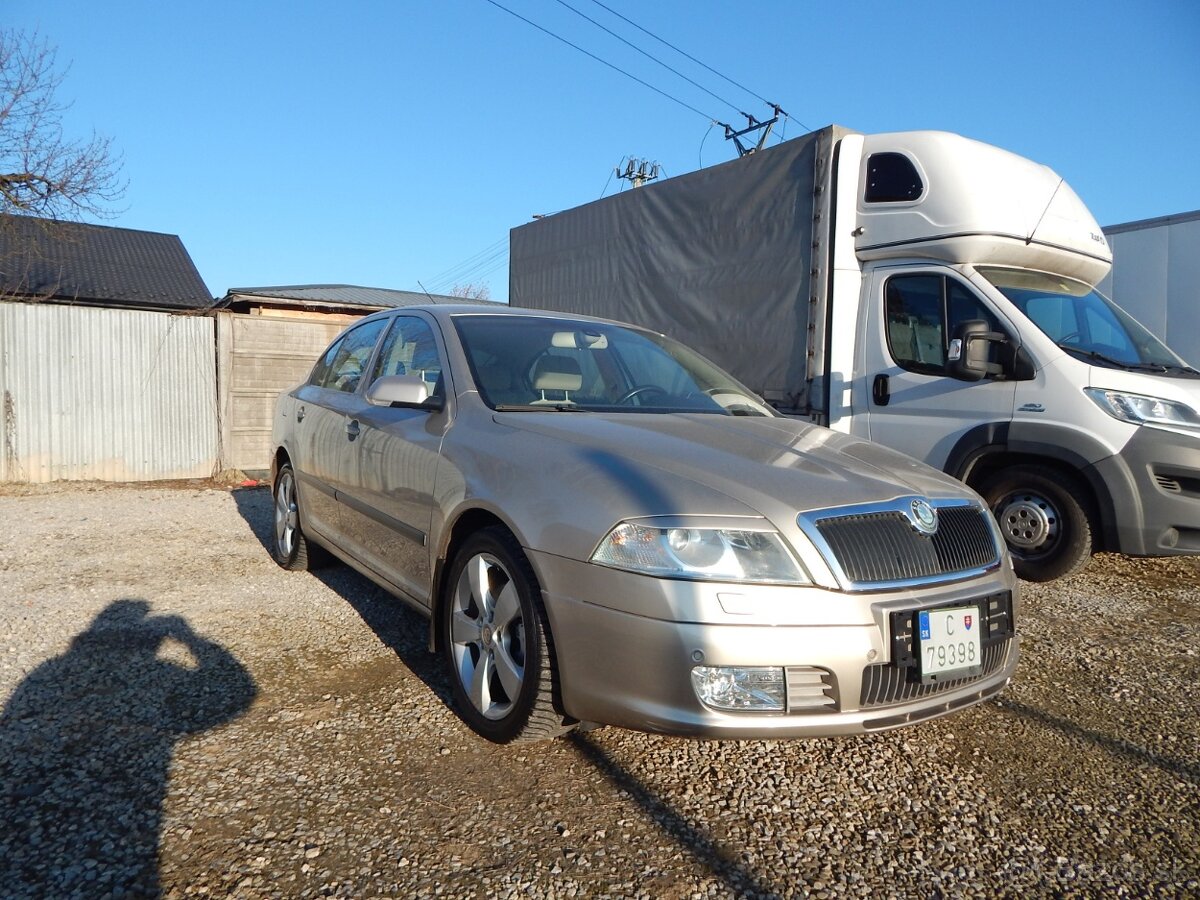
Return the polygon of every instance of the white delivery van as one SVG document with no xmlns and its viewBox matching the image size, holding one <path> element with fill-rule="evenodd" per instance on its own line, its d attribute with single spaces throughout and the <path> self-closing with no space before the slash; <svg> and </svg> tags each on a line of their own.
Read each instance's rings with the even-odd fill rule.
<svg viewBox="0 0 1200 900">
<path fill-rule="evenodd" d="M 510 303 L 622 319 L 670 333 L 705 353 L 782 410 L 896 448 L 964 480 L 984 496 L 1001 525 L 1021 577 L 1046 581 L 1074 572 L 1098 549 L 1141 555 L 1200 554 L 1200 374 L 1094 288 L 1111 267 L 1111 253 L 1100 227 L 1070 187 L 1052 170 L 1001 149 L 941 131 L 865 135 L 833 125 L 758 153 L 539 219 L 511 231 Z"/>
</svg>

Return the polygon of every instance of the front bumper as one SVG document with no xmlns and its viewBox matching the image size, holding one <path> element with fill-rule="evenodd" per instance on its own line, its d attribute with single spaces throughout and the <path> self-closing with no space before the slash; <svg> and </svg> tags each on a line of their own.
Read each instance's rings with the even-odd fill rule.
<svg viewBox="0 0 1200 900">
<path fill-rule="evenodd" d="M 1119 453 L 1093 465 L 1098 480 L 1107 487 L 1112 498 L 1115 545 L 1110 548 L 1126 554 L 1145 556 L 1189 555 L 1200 554 L 1200 437 L 1142 425 Z"/>
<path fill-rule="evenodd" d="M 1006 568 L 983 577 L 932 589 L 853 594 L 820 589 L 711 584 L 652 578 L 530 552 L 540 579 L 553 637 L 565 713 L 577 719 L 645 731 L 719 738 L 772 738 L 860 734 L 889 729 L 943 715 L 981 701 L 999 692 L 1012 676 L 1018 657 L 1018 638 L 1011 636 L 988 647 L 983 674 L 933 687 L 912 685 L 893 662 L 892 614 L 904 610 L 958 604 L 1000 594 L 1011 596 L 1012 611 L 1017 614 L 1016 580 Z M 775 666 L 785 668 L 789 701 L 785 712 L 722 712 L 703 705 L 691 685 L 691 669 L 695 666 Z M 793 687 L 805 702 L 792 704 Z"/>
</svg>

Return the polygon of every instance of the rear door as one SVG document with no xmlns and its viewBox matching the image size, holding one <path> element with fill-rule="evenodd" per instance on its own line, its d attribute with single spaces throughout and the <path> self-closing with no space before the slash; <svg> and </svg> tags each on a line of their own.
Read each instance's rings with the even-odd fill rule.
<svg viewBox="0 0 1200 900">
<path fill-rule="evenodd" d="M 985 319 L 993 330 L 1012 336 L 1018 332 L 963 278 L 949 270 L 933 267 L 876 269 L 869 283 L 869 301 L 863 304 L 866 318 L 862 326 L 864 375 L 855 392 L 855 412 L 866 412 L 870 439 L 943 469 L 956 443 L 966 432 L 980 424 L 1011 421 L 1015 398 L 1015 380 L 990 377 L 978 382 L 959 381 L 947 375 L 946 358 L 950 336 L 958 323 L 972 319 Z M 1004 348 L 997 346 L 993 351 L 1000 356 Z"/>
<path fill-rule="evenodd" d="M 308 382 L 296 392 L 294 453 L 292 462 L 298 477 L 304 526 L 335 540 L 342 530 L 337 494 L 343 487 L 355 454 L 354 435 L 348 430 L 349 414 L 359 407 L 358 393 L 375 347 L 384 330 L 386 319 L 366 321 L 350 329 L 333 343 L 317 363 Z"/>
</svg>

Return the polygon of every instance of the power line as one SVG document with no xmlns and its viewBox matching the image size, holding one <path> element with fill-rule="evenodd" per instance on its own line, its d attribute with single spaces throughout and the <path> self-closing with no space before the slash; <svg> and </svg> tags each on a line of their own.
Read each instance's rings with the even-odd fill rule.
<svg viewBox="0 0 1200 900">
<path fill-rule="evenodd" d="M 507 238 L 503 238 L 429 280 L 429 284 L 436 290 L 440 292 L 464 282 L 469 282 L 493 271 L 507 262 L 508 253 Z"/>
<path fill-rule="evenodd" d="M 729 106 L 743 115 L 747 115 L 740 110 L 739 106 L 716 94 L 689 77 L 589 16 L 563 0 L 555 0 L 563 6 L 620 41 L 639 53 L 676 75 L 723 104 Z"/>
<path fill-rule="evenodd" d="M 440 292 L 444 292 L 458 284 L 469 283 L 481 278 L 508 262 L 508 250 L 505 249 L 481 261 L 471 268 L 463 271 L 453 278 L 443 279 L 437 283 L 433 283 L 433 287 Z"/>
<path fill-rule="evenodd" d="M 657 41 L 661 43 L 720 78 L 760 100 L 770 106 L 776 106 L 773 102 L 766 99 L 756 92 L 725 75 L 623 15 L 599 0 L 591 0 L 598 6 Z M 812 130 L 797 118 L 798 123 L 807 130 Z M 783 113 L 786 118 L 790 118 L 787 113 Z M 746 115 L 743 111 L 742 115 Z"/>
<path fill-rule="evenodd" d="M 485 0 L 490 4 L 546 34 L 586 55 L 594 60 L 627 77 L 681 106 L 711 121 L 717 121 L 714 117 L 710 116 L 693 106 L 592 53 L 497 2 L 497 0 Z"/>
<path fill-rule="evenodd" d="M 492 255 L 506 246 L 509 238 L 505 237 L 450 267 L 440 272 L 428 279 L 431 284 L 438 284 L 456 277 L 459 270 L 470 267 L 479 261 L 481 257 Z"/>
</svg>

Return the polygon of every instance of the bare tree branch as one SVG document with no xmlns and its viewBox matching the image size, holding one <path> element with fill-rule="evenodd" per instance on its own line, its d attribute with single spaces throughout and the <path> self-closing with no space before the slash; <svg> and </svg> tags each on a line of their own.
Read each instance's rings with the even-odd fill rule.
<svg viewBox="0 0 1200 900">
<path fill-rule="evenodd" d="M 450 296 L 467 299 L 486 300 L 490 300 L 490 289 L 488 285 L 476 285 L 472 283 L 454 285 L 450 291 Z"/>
<path fill-rule="evenodd" d="M 121 160 L 113 151 L 111 139 L 93 133 L 89 140 L 76 140 L 66 137 L 61 119 L 68 106 L 55 97 L 66 75 L 58 69 L 56 51 L 36 33 L 27 34 L 13 30 L 0 30 L 0 214 L 31 215 L 54 220 L 81 220 L 86 217 L 111 217 L 111 205 L 122 197 L 125 186 L 121 178 Z"/>
</svg>

